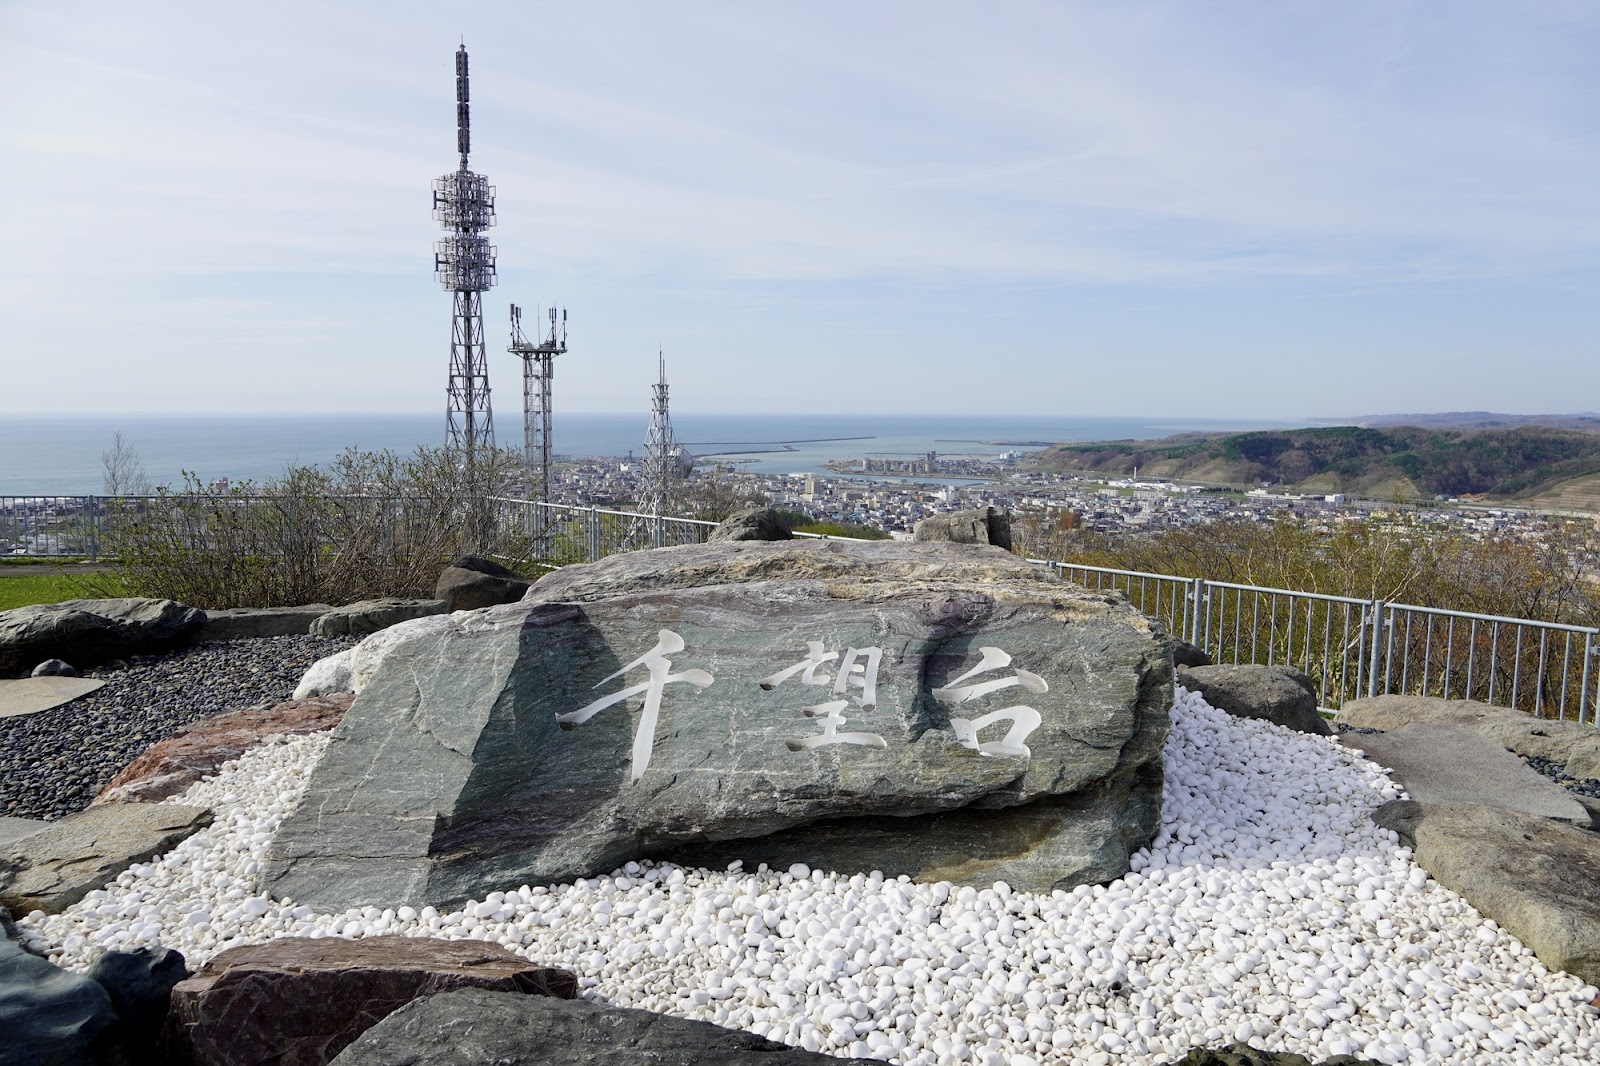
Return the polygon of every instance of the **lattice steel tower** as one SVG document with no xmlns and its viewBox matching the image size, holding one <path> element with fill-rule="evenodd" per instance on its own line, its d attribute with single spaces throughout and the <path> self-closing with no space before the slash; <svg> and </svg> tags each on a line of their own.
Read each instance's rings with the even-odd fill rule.
<svg viewBox="0 0 1600 1066">
<path fill-rule="evenodd" d="M 558 331 L 557 307 L 549 308 L 549 335 L 539 344 L 528 341 L 521 328 L 521 309 L 514 303 L 511 307 L 512 340 L 508 350 L 524 361 L 524 461 L 530 480 L 537 480 L 536 490 L 540 499 L 548 502 L 551 467 L 552 439 L 552 413 L 551 390 L 554 356 L 566 353 L 566 310 L 560 310 Z"/>
<path fill-rule="evenodd" d="M 652 418 L 645 443 L 643 463 L 644 491 L 641 510 L 647 514 L 659 516 L 665 514 L 672 498 L 671 485 L 676 479 L 681 461 L 670 422 L 668 388 L 664 365 L 664 356 L 658 352 L 659 382 L 653 386 Z"/>
<path fill-rule="evenodd" d="M 447 413 L 447 448 L 459 452 L 470 465 L 478 448 L 493 446 L 494 441 L 481 295 L 496 283 L 495 249 L 481 233 L 494 224 L 495 190 L 486 177 L 469 170 L 470 133 L 468 55 L 463 43 L 455 55 L 459 169 L 433 181 L 433 215 L 450 235 L 435 244 L 435 272 L 444 288 L 453 293 L 453 315 Z"/>
</svg>

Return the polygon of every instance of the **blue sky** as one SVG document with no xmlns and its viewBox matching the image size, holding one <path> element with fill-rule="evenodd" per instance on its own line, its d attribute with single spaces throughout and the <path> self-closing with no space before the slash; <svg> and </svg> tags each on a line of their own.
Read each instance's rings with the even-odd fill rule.
<svg viewBox="0 0 1600 1066">
<path fill-rule="evenodd" d="M 1396 411 L 1600 409 L 1600 7 L 1586 0 L 1105 3 L 298 3 L 58 3 L 0 0 L 0 368 L 0 411 L 434 411 L 444 407 L 451 301 L 431 278 L 430 180 L 455 167 L 452 51 L 464 35 L 473 66 L 474 167 L 497 185 L 500 285 L 484 297 L 497 409 L 520 409 L 519 364 L 505 350 L 507 304 L 567 306 L 573 347 L 555 372 L 558 410 L 644 409 L 658 345 L 666 351 L 676 410 L 1079 414 L 1301 419 Z"/>
</svg>

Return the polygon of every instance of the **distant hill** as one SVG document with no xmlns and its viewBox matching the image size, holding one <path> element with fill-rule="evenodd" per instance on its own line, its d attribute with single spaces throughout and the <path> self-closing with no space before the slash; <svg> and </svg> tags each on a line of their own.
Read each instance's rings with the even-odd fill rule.
<svg viewBox="0 0 1600 1066">
<path fill-rule="evenodd" d="M 1371 428 L 1410 426 L 1434 429 L 1505 429 L 1527 426 L 1538 426 L 1600 433 L 1600 413 L 1550 414 L 1521 415 L 1478 411 L 1417 414 L 1368 415 L 1336 419 L 1316 419 L 1312 421 Z"/>
<path fill-rule="evenodd" d="M 1293 491 L 1356 494 L 1379 498 L 1469 494 L 1524 501 L 1559 493 L 1562 485 L 1582 478 L 1586 489 L 1600 473 L 1600 433 L 1536 426 L 1491 430 L 1444 430 L 1405 426 L 1386 428 L 1336 427 L 1223 434 L 1184 434 L 1153 441 L 1115 441 L 1057 445 L 1031 456 L 1027 465 L 1047 470 L 1105 473 L 1179 479 L 1246 489 L 1268 482 Z"/>
</svg>

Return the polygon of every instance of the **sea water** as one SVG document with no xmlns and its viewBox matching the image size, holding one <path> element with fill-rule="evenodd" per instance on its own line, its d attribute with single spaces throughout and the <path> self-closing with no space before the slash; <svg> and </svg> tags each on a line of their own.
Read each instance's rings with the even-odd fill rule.
<svg viewBox="0 0 1600 1066">
<path fill-rule="evenodd" d="M 325 465 L 346 448 L 409 454 L 419 447 L 443 445 L 446 422 L 442 414 L 66 415 L 0 415 L 0 495 L 77 495 L 103 492 L 103 456 L 118 431 L 138 455 L 153 485 L 181 485 L 186 470 L 208 484 L 226 477 L 234 485 L 280 478 L 291 465 Z M 1217 432 L 1285 427 L 1287 422 L 1026 416 L 770 414 L 743 415 L 683 413 L 672 418 L 676 438 L 698 457 L 714 456 L 753 472 L 774 474 L 824 472 L 824 462 L 869 456 L 986 455 L 1029 450 L 1045 442 L 1157 438 L 1185 431 Z M 646 413 L 557 413 L 553 449 L 571 457 L 640 455 L 649 423 Z M 496 425 L 499 444 L 521 448 L 521 418 L 501 416 Z"/>
</svg>

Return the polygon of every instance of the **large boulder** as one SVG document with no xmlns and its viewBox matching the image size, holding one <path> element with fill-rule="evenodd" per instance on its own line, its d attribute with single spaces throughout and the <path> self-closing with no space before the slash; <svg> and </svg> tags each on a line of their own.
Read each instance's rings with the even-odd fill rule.
<svg viewBox="0 0 1600 1066">
<path fill-rule="evenodd" d="M 993 545 L 1009 551 L 1012 547 L 1009 513 L 991 506 L 936 515 L 918 522 L 914 528 L 913 539 L 919 542 L 945 542 L 961 544 Z"/>
<path fill-rule="evenodd" d="M 336 726 L 354 698 L 352 694 L 342 693 L 328 696 L 286 701 L 212 716 L 178 729 L 172 736 L 151 746 L 105 785 L 90 805 L 118 802 L 156 802 L 175 795 L 272 736 L 304 734 L 328 730 Z"/>
<path fill-rule="evenodd" d="M 129 598 L 117 599 L 73 600 L 55 604 L 28 606 L 0 612 L 0 676 L 22 676 L 47 659 L 58 658 L 80 667 L 131 655 L 166 650 L 186 642 L 204 624 L 205 612 L 169 600 Z"/>
<path fill-rule="evenodd" d="M 282 826 L 262 872 L 263 889 L 319 908 L 455 902 L 507 885 L 572 879 L 686 846 L 750 839 L 833 819 L 885 820 L 967 809 L 996 811 L 1039 802 L 1064 814 L 1072 861 L 1017 866 L 1013 885 L 1045 889 L 1118 877 L 1159 825 L 1162 744 L 1169 726 L 1172 678 L 1169 645 L 1149 621 L 1122 602 L 1087 593 L 1002 551 L 980 546 L 849 541 L 710 544 L 631 553 L 549 575 L 521 603 L 450 617 L 448 627 L 393 646 L 332 737 L 300 807 Z M 982 877 L 1006 876 L 1004 863 L 982 867 Z M 1100 826 L 1090 841 L 1074 834 L 1088 823 Z"/>
<path fill-rule="evenodd" d="M 773 542 L 793 539 L 793 535 L 780 514 L 775 509 L 768 507 L 752 507 L 732 512 L 709 534 L 708 543 L 733 542 Z"/>
<path fill-rule="evenodd" d="M 1355 727 L 1394 731 L 1414 722 L 1448 725 L 1478 734 L 1520 755 L 1545 759 L 1563 765 L 1568 774 L 1579 779 L 1600 779 L 1600 730 L 1591 724 L 1535 717 L 1517 710 L 1477 702 L 1420 696 L 1388 695 L 1346 702 L 1334 720 Z"/>
<path fill-rule="evenodd" d="M 338 1066 L 482 1066 L 714 1066 L 863 1066 L 874 1060 L 844 1059 L 791 1047 L 754 1034 L 705 1022 L 579 1000 L 567 1001 L 466 989 L 411 1002 L 374 1026 L 333 1060 Z"/>
<path fill-rule="evenodd" d="M 483 942 L 387 936 L 348 941 L 336 938 L 280 938 L 264 944 L 230 949 L 215 956 L 196 974 L 173 987 L 165 1040 L 175 1060 L 210 1066 L 261 1066 L 266 1063 L 305 1066 L 327 1063 L 364 1032 L 413 999 L 466 988 L 518 994 L 515 998 L 572 997 L 577 993 L 577 978 L 568 971 L 538 966 L 500 946 Z"/>
<path fill-rule="evenodd" d="M 436 584 L 435 599 L 444 602 L 447 611 L 469 610 L 518 601 L 532 584 L 527 578 L 490 559 L 468 556 L 456 560 L 443 570 Z"/>
<path fill-rule="evenodd" d="M 409 620 L 446 613 L 447 607 L 443 600 L 385 598 L 358 602 L 335 608 L 317 617 L 311 624 L 309 630 L 311 635 L 321 637 L 372 634 Z"/>
<path fill-rule="evenodd" d="M 1590 984 L 1600 984 L 1600 896 L 1594 889 L 1600 882 L 1600 835 L 1536 815 L 1482 804 L 1430 804 L 1395 800 L 1375 810 L 1373 821 L 1394 831 L 1414 849 L 1415 861 L 1441 884 L 1454 891 L 1525 944 L 1548 968 L 1570 972 Z"/>
<path fill-rule="evenodd" d="M 95 1061 L 95 1054 L 118 1018 L 107 992 L 92 978 L 62 970 L 45 959 L 25 951 L 17 940 L 0 936 L 0 1064 L 7 1066 L 74 1066 Z"/>
<path fill-rule="evenodd" d="M 1288 667 L 1252 665 L 1210 665 L 1180 669 L 1177 682 L 1190 691 L 1198 693 L 1208 704 L 1236 717 L 1263 720 L 1308 734 L 1327 736 L 1334 731 L 1318 714 L 1315 686 L 1303 672 Z"/>
<path fill-rule="evenodd" d="M 203 808 L 166 804 L 113 804 L 79 811 L 0 847 L 0 905 L 23 915 L 34 910 L 57 914 L 95 889 L 101 888 L 130 866 L 165 852 L 213 821 L 210 811 Z"/>
</svg>

